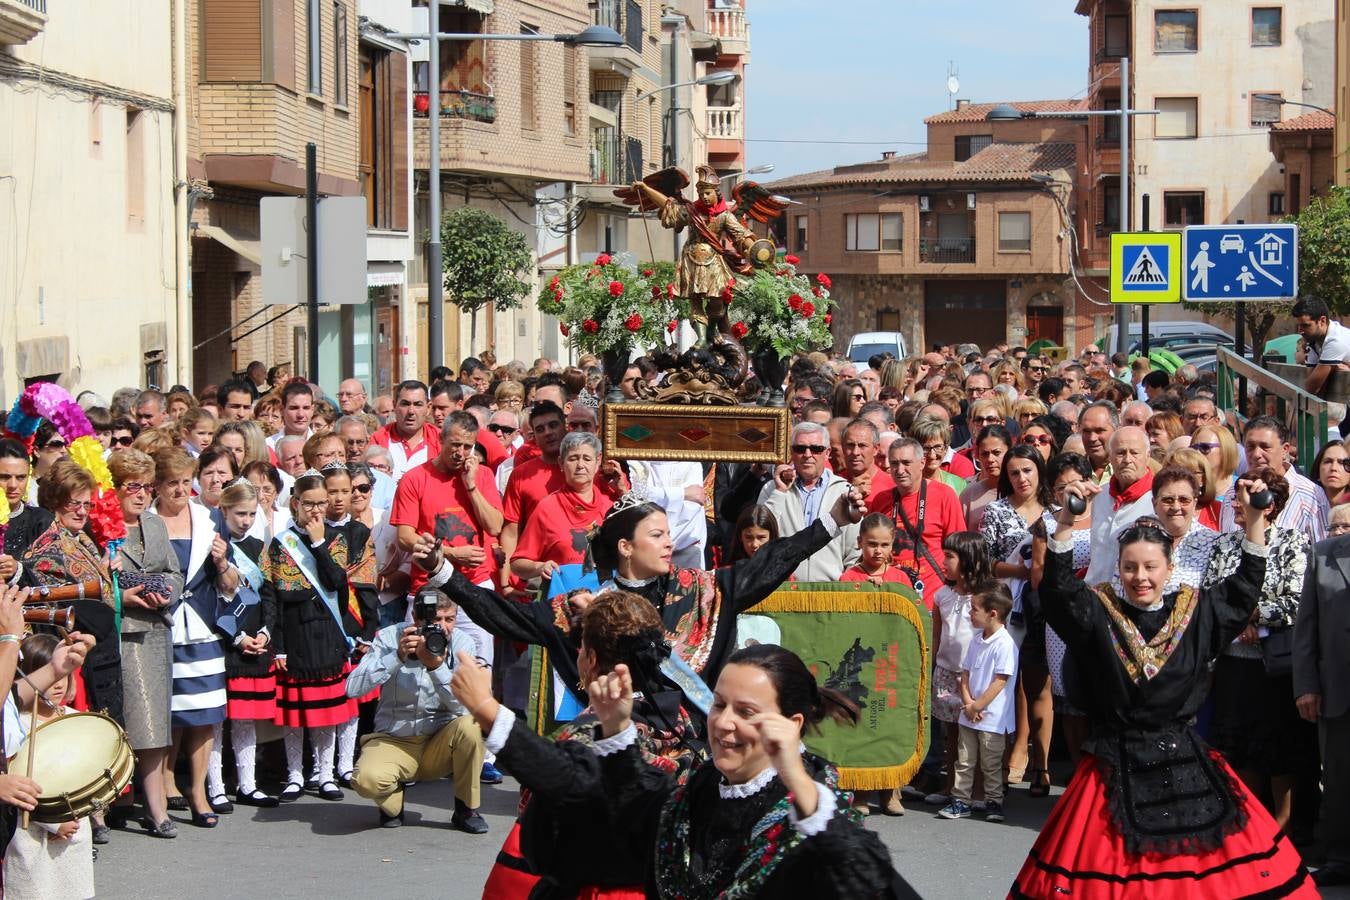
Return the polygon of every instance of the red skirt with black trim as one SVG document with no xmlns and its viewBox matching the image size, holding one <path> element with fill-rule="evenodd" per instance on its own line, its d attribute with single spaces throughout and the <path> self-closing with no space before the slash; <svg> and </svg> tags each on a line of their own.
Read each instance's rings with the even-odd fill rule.
<svg viewBox="0 0 1350 900">
<path fill-rule="evenodd" d="M 1040 833 L 1008 895 L 1013 898 L 1073 898 L 1077 900 L 1114 900 L 1144 897 L 1154 900 L 1161 898 L 1244 898 L 1319 897 L 1318 893 L 1303 864 L 1299 853 L 1257 799 L 1244 787 L 1220 755 L 1213 755 L 1218 767 L 1238 792 L 1238 801 L 1247 815 L 1247 827 L 1228 836 L 1219 848 L 1202 854 L 1129 854 L 1109 812 L 1105 786 L 1095 758 L 1086 754 Z"/>
<path fill-rule="evenodd" d="M 232 720 L 274 720 L 277 709 L 277 678 L 274 668 L 267 675 L 260 677 L 231 677 L 227 679 L 227 717 Z"/>
<path fill-rule="evenodd" d="M 520 823 L 518 819 L 512 826 L 498 854 L 483 891 L 482 900 L 526 900 L 541 879 L 538 875 L 531 873 L 520 846 Z M 641 886 L 625 887 L 584 886 L 576 895 L 577 900 L 645 900 L 646 892 Z"/>
<path fill-rule="evenodd" d="M 346 696 L 346 676 L 353 668 L 347 662 L 341 674 L 330 678 L 300 680 L 284 672 L 276 673 L 276 710 L 273 720 L 277 725 L 289 727 L 320 727 L 340 725 L 358 716 L 357 700 Z"/>
</svg>

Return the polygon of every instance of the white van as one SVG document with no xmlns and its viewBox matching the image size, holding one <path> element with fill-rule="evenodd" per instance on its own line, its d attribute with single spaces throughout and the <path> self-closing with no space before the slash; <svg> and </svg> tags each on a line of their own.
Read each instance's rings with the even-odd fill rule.
<svg viewBox="0 0 1350 900">
<path fill-rule="evenodd" d="M 855 363 L 866 364 L 870 357 L 879 353 L 889 352 L 897 359 L 903 360 L 908 357 L 907 345 L 903 334 L 899 332 L 866 332 L 854 335 L 850 340 L 847 353 L 848 358 Z"/>
</svg>

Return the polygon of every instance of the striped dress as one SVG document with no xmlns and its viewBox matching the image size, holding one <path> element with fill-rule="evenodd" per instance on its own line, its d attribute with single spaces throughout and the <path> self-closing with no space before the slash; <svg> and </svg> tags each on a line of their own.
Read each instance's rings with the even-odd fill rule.
<svg viewBox="0 0 1350 900">
<path fill-rule="evenodd" d="M 208 619 L 215 619 L 216 594 L 213 567 L 204 565 L 199 568 L 195 579 L 185 587 L 183 596 L 173 615 L 173 650 L 171 720 L 174 728 L 216 725 L 225 719 L 227 694 L 226 689 L 225 656 L 219 633 Z M 191 539 L 171 539 L 182 572 L 188 573 Z"/>
</svg>

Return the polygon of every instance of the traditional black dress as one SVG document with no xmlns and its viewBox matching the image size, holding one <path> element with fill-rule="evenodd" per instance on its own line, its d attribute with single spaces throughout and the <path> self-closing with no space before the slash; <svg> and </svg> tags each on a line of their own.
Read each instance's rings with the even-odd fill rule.
<svg viewBox="0 0 1350 900">
<path fill-rule="evenodd" d="M 276 714 L 276 676 L 271 645 L 262 654 L 245 654 L 231 641 L 225 648 L 227 684 L 227 717 L 232 720 L 273 720 Z M 239 557 L 244 557 L 261 571 L 263 544 L 257 537 L 246 537 L 237 540 L 231 539 L 236 563 L 243 579 L 246 565 Z M 253 637 L 264 627 L 262 602 L 245 608 L 244 614 L 236 621 L 239 631 Z"/>
<path fill-rule="evenodd" d="M 684 784 L 643 762 L 636 742 L 617 752 L 601 746 L 601 770 L 614 818 L 629 825 L 614 855 L 631 854 L 648 861 L 647 896 L 691 900 L 729 896 L 812 900 L 919 897 L 891 866 L 889 853 L 877 836 L 861 827 L 859 815 L 851 809 L 852 795 L 838 789 L 835 769 L 819 757 L 804 753 L 807 771 L 817 783 L 821 802 L 814 816 L 798 822 L 788 792 L 772 767 L 745 785 L 729 786 L 711 762 L 698 766 Z"/>
<path fill-rule="evenodd" d="M 1086 712 L 1093 726 L 1083 760 L 1041 832 L 1011 890 L 1012 897 L 1224 897 L 1317 896 L 1297 851 L 1218 753 L 1207 747 L 1190 725 L 1208 690 L 1208 664 L 1244 629 L 1257 602 L 1266 568 L 1264 549 L 1245 543 L 1238 570 L 1226 581 L 1201 590 L 1189 587 L 1165 596 L 1159 610 L 1143 611 L 1119 598 L 1105 585 L 1094 591 L 1075 576 L 1070 552 L 1052 539 L 1039 592 L 1047 622 L 1067 645 L 1065 672 L 1069 702 Z"/>
<path fill-rule="evenodd" d="M 20 510 L 11 511 L 10 519 L 4 534 L 4 553 L 18 560 L 22 558 L 29 547 L 54 521 L 54 514 L 46 509 L 25 503 Z M 27 585 L 37 584 L 31 577 L 20 582 Z"/>
<path fill-rule="evenodd" d="M 785 582 L 800 563 L 832 540 L 829 532 L 819 520 L 801 532 L 769 542 L 752 557 L 712 572 L 692 568 L 680 569 L 642 584 L 618 583 L 617 587 L 648 598 L 659 611 L 666 635 L 675 652 L 709 685 L 713 685 L 735 646 L 736 617 L 762 601 Z M 508 601 L 488 589 L 478 587 L 455 570 L 442 587 L 482 629 L 503 639 L 545 646 L 549 653 L 549 661 L 583 708 L 588 702 L 583 690 L 578 689 L 577 653 L 580 631 L 570 619 L 565 597 L 525 604 Z"/>
</svg>

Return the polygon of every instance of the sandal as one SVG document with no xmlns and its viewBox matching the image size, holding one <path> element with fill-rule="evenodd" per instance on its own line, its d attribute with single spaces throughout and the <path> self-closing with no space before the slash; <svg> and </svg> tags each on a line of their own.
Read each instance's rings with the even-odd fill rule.
<svg viewBox="0 0 1350 900">
<path fill-rule="evenodd" d="M 1047 770 L 1041 769 L 1032 769 L 1028 771 L 1028 776 L 1031 783 L 1028 792 L 1028 796 L 1039 798 L 1047 797 L 1050 793 L 1050 781 Z M 1044 775 L 1044 781 L 1041 779 Z"/>
<path fill-rule="evenodd" d="M 204 828 L 213 828 L 217 826 L 218 822 L 218 816 L 213 812 L 200 813 L 193 811 L 191 821 L 194 826 Z"/>
</svg>

